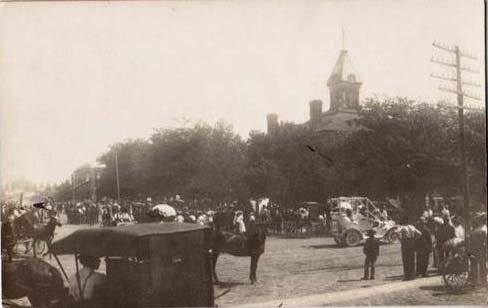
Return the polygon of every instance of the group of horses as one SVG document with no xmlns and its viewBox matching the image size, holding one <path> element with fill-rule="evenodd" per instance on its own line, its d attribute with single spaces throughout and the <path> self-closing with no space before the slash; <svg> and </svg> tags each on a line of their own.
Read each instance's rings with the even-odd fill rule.
<svg viewBox="0 0 488 308">
<path fill-rule="evenodd" d="M 58 269 L 40 258 L 31 257 L 11 262 L 7 262 L 2 259 L 2 297 L 5 304 L 9 304 L 5 300 L 27 297 L 33 307 L 60 307 L 61 300 L 66 294 L 66 289 L 64 288 L 63 279 Z M 228 231 L 222 230 L 221 227 L 224 223 L 222 216 L 216 215 L 214 222 L 214 229 L 212 233 L 211 246 L 214 283 L 220 283 L 216 271 L 216 267 L 218 258 L 221 253 L 225 253 L 238 257 L 250 257 L 250 273 L 249 278 L 252 284 L 257 283 L 257 277 L 256 273 L 259 259 L 264 252 L 265 248 L 266 234 L 263 228 L 257 227 L 245 234 L 238 234 Z M 38 240 L 45 239 L 49 246 L 53 238 L 54 230 L 59 224 L 53 216 L 43 230 L 35 231 Z M 32 231 L 31 226 L 26 227 Z"/>
</svg>

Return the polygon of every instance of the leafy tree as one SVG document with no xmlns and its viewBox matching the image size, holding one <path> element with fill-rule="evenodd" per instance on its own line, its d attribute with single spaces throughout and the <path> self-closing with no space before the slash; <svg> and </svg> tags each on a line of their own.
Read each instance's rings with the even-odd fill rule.
<svg viewBox="0 0 488 308">
<path fill-rule="evenodd" d="M 214 126 L 198 123 L 192 127 L 159 129 L 154 132 L 148 141 L 140 139 L 129 141 L 112 146 L 110 150 L 100 157 L 99 161 L 106 165 L 101 180 L 102 191 L 112 197 L 116 196 L 115 159 L 115 151 L 117 147 L 118 154 L 120 186 L 122 197 L 141 198 L 145 196 L 168 197 L 178 194 L 183 197 L 191 199 L 198 199 L 209 198 L 222 201 L 226 198 L 240 198 L 247 193 L 244 181 L 245 145 L 239 136 L 233 132 L 232 127 L 220 122 Z"/>
<path fill-rule="evenodd" d="M 58 202 L 64 202 L 72 200 L 72 187 L 71 182 L 67 180 L 56 186 L 54 188 L 54 196 L 53 194 L 54 199 Z"/>
<path fill-rule="evenodd" d="M 115 155 L 117 150 L 117 155 L 119 174 L 119 180 L 121 197 L 126 198 L 141 198 L 147 191 L 147 187 L 150 183 L 150 172 L 151 166 L 148 165 L 148 160 L 151 150 L 151 146 L 149 142 L 143 139 L 136 139 L 112 145 L 109 151 L 104 154 L 99 158 L 99 162 L 105 165 L 99 181 L 99 196 L 108 196 L 113 198 L 117 198 Z"/>
<path fill-rule="evenodd" d="M 357 121 L 364 128 L 351 136 L 344 147 L 345 155 L 340 163 L 346 174 L 354 174 L 353 178 L 343 180 L 363 194 L 376 198 L 388 196 L 399 196 L 410 206 L 418 207 L 422 204 L 425 194 L 435 192 L 445 196 L 459 195 L 462 181 L 459 161 L 458 128 L 457 115 L 455 111 L 442 105 L 435 106 L 402 98 L 394 98 L 381 102 L 374 100 L 367 100 L 361 118 Z M 469 146 L 467 152 L 471 166 L 476 170 L 484 163 L 480 159 L 481 149 L 485 147 L 485 142 L 480 136 L 484 130 L 484 124 L 479 114 L 467 116 L 467 138 Z M 471 184 L 485 183 L 483 172 L 471 172 Z"/>
</svg>

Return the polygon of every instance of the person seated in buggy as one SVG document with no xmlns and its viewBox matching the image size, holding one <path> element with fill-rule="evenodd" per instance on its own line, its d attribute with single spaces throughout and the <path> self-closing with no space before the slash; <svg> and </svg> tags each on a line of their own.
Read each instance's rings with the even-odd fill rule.
<svg viewBox="0 0 488 308">
<path fill-rule="evenodd" d="M 69 281 L 69 292 L 71 299 L 74 303 L 74 306 L 85 307 L 90 307 L 103 306 L 103 301 L 106 279 L 106 275 L 96 271 L 99 267 L 100 263 L 100 259 L 97 257 L 86 255 L 80 255 L 79 260 L 82 266 L 78 273 L 74 274 Z"/>
</svg>

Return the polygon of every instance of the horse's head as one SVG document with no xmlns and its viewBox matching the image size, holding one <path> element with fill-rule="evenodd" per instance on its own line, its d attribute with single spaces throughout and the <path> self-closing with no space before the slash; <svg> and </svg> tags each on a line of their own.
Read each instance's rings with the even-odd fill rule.
<svg viewBox="0 0 488 308">
<path fill-rule="evenodd" d="M 48 225 L 61 227 L 62 225 L 59 221 L 55 216 L 51 216 L 50 221 L 49 219 Z"/>
</svg>

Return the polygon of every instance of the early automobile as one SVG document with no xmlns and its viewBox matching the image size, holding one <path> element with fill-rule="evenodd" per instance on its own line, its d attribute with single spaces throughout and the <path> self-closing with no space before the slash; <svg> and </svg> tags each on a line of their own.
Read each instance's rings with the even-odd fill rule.
<svg viewBox="0 0 488 308">
<path fill-rule="evenodd" d="M 331 234 L 338 245 L 351 247 L 359 245 L 366 237 L 366 232 L 373 228 L 376 232 L 375 238 L 383 239 L 390 243 L 398 242 L 398 238 L 395 231 L 396 225 L 394 221 L 389 219 L 382 219 L 378 208 L 366 197 L 341 197 L 328 199 L 328 211 L 330 212 Z"/>
<path fill-rule="evenodd" d="M 78 271 L 78 260 L 81 255 L 105 258 L 107 298 L 103 301 L 103 307 L 137 307 L 214 306 L 211 253 L 210 249 L 211 231 L 208 227 L 193 224 L 155 223 L 138 224 L 105 228 L 92 228 L 78 230 L 52 244 L 51 251 L 58 261 L 57 255 L 74 255 L 77 273 Z"/>
</svg>

